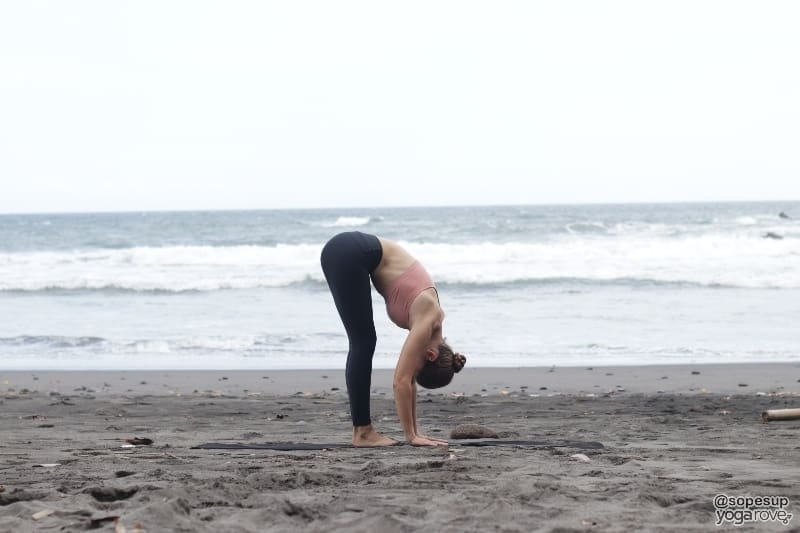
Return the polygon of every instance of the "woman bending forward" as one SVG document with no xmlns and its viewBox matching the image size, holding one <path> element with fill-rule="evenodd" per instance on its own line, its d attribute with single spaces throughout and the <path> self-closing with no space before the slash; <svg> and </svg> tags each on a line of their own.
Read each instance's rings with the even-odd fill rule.
<svg viewBox="0 0 800 533">
<path fill-rule="evenodd" d="M 389 317 L 396 325 L 409 331 L 402 348 L 394 375 L 393 385 L 396 409 L 407 440 L 412 445 L 424 446 L 447 445 L 446 441 L 426 436 L 418 431 L 416 419 L 416 384 L 429 388 L 443 387 L 451 381 L 454 373 L 460 371 L 467 358 L 455 352 L 443 341 L 442 325 L 445 315 L 440 306 L 436 289 L 429 275 L 422 265 L 397 243 L 358 231 L 341 233 L 329 240 L 322 250 L 321 265 L 349 341 L 346 378 L 353 428 L 353 445 L 358 446 L 390 446 L 398 442 L 377 432 L 372 425 L 370 417 L 370 397 L 372 361 L 377 340 L 373 317 L 370 279 L 385 300 Z"/>
</svg>

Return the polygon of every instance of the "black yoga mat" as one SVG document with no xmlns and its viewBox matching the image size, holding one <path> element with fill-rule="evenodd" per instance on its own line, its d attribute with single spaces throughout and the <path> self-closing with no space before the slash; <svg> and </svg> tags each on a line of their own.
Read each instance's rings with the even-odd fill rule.
<svg viewBox="0 0 800 533">
<path fill-rule="evenodd" d="M 483 439 L 479 440 L 451 440 L 449 445 L 454 447 L 465 446 L 484 447 L 497 446 L 534 448 L 556 448 L 560 447 L 582 449 L 604 449 L 604 444 L 594 441 L 569 441 L 514 440 Z M 255 443 L 237 443 L 214 442 L 201 444 L 191 448 L 194 449 L 239 450 L 257 449 L 283 451 L 318 450 L 344 448 L 353 448 L 352 444 L 336 443 L 279 442 Z"/>
</svg>

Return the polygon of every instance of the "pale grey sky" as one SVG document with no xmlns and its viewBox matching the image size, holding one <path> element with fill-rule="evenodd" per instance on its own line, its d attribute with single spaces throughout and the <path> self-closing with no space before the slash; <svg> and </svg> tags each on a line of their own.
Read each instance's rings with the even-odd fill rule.
<svg viewBox="0 0 800 533">
<path fill-rule="evenodd" d="M 65 1 L 5 2 L 0 8 L 0 212 L 326 207 L 465 204 L 800 199 L 800 1 L 721 1 L 381 2 Z"/>
</svg>

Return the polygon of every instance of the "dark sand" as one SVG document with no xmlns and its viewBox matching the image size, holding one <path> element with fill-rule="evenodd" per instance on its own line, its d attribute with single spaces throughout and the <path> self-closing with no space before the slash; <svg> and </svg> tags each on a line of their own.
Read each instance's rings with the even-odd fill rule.
<svg viewBox="0 0 800 533">
<path fill-rule="evenodd" d="M 484 424 L 508 439 L 601 441 L 607 448 L 596 450 L 462 447 L 454 440 L 445 448 L 338 449 L 325 451 L 197 450 L 190 447 L 209 441 L 246 442 L 286 441 L 348 442 L 349 420 L 342 371 L 74 372 L 0 372 L 0 531 L 233 531 L 334 531 L 391 532 L 536 531 L 800 531 L 800 420 L 761 424 L 759 414 L 766 409 L 800 406 L 800 364 L 596 367 L 592 368 L 466 369 L 449 388 L 420 395 L 419 413 L 421 430 L 443 437 L 462 422 Z M 788 498 L 787 512 L 795 516 L 786 526 L 778 521 L 715 526 L 714 496 L 723 493 L 732 496 L 782 496 Z M 402 437 L 391 397 L 391 371 L 377 371 L 374 378 L 373 419 L 389 436 Z M 132 436 L 153 439 L 153 445 L 122 448 Z M 571 456 L 582 452 L 588 461 Z"/>
</svg>

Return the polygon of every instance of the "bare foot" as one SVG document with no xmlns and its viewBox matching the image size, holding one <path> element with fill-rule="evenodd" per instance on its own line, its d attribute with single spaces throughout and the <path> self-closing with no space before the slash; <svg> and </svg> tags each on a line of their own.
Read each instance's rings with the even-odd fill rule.
<svg viewBox="0 0 800 533">
<path fill-rule="evenodd" d="M 377 447 L 398 445 L 398 441 L 384 436 L 377 432 L 371 424 L 367 426 L 357 426 L 353 428 L 353 445 L 357 447 Z"/>
</svg>

